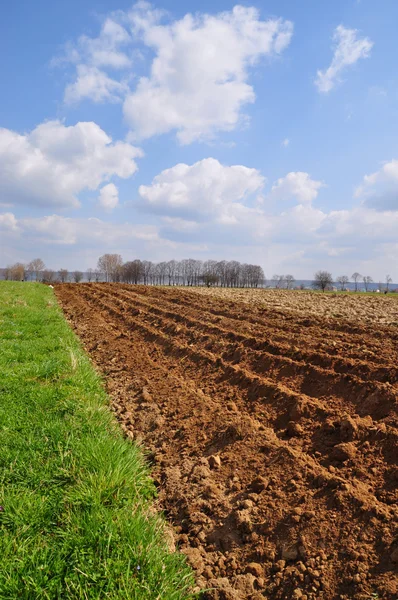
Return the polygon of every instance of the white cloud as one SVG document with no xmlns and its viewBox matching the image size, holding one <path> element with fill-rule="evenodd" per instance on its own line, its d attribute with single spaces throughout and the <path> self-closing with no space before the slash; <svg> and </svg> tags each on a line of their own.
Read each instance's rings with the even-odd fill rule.
<svg viewBox="0 0 398 600">
<path fill-rule="evenodd" d="M 349 210 L 331 211 L 322 224 L 322 228 L 319 231 L 319 236 L 325 239 L 333 238 L 337 246 L 350 241 L 352 245 L 360 244 L 365 242 L 371 245 L 376 241 L 382 243 L 395 242 L 397 237 L 398 219 L 398 211 L 379 211 L 363 206 L 356 206 Z"/>
<path fill-rule="evenodd" d="M 127 46 L 131 43 L 131 37 L 124 27 L 111 18 L 107 18 L 103 23 L 100 34 L 97 38 L 91 38 L 87 36 L 81 36 L 78 41 L 78 48 L 82 56 L 89 64 L 99 67 L 110 67 L 114 69 L 119 69 L 131 66 L 131 58 L 124 52 L 120 49 Z"/>
<path fill-rule="evenodd" d="M 289 45 L 293 32 L 293 25 L 290 21 L 274 18 L 261 21 L 259 11 L 254 7 L 235 6 L 232 10 L 212 15 L 200 13 L 188 14 L 178 20 L 171 20 L 166 12 L 153 8 L 148 2 L 137 2 L 129 12 L 115 11 L 105 20 L 97 37 L 82 36 L 74 43 L 67 44 L 63 56 L 52 61 L 54 66 L 73 64 L 75 69 L 73 79 L 66 88 L 64 97 L 65 103 L 72 104 L 88 98 L 95 102 L 117 102 L 124 98 L 124 115 L 135 139 L 143 139 L 176 130 L 178 139 L 183 145 L 198 140 L 210 140 L 219 131 L 231 131 L 248 120 L 242 112 L 244 106 L 255 101 L 255 91 L 248 81 L 251 69 L 261 58 L 279 56 Z M 147 49 L 154 53 L 149 75 L 139 78 L 135 89 L 130 91 L 129 83 L 133 80 L 134 58 Z"/>
<path fill-rule="evenodd" d="M 277 182 L 273 185 L 268 199 L 279 201 L 288 200 L 292 198 L 296 199 L 301 203 L 306 204 L 310 204 L 317 198 L 319 191 L 324 185 L 321 181 L 313 180 L 308 173 L 302 172 L 290 172 L 284 177 L 277 180 Z"/>
<path fill-rule="evenodd" d="M 77 244 L 98 243 L 107 245 L 124 240 L 133 239 L 137 239 L 149 241 L 157 241 L 159 238 L 157 226 L 145 225 L 120 224 L 107 222 L 94 218 L 82 219 L 65 217 L 54 214 L 49 216 L 34 218 L 19 219 L 18 224 L 22 231 L 28 233 L 31 238 L 40 240 L 48 244 L 73 245 Z"/>
<path fill-rule="evenodd" d="M 59 121 L 49 121 L 38 126 L 28 134 L 22 135 L 7 129 L 0 129 L 0 202 L 5 203 L 45 206 L 74 207 L 79 206 L 78 194 L 84 190 L 94 190 L 114 176 L 126 179 L 133 175 L 137 169 L 136 158 L 143 154 L 139 149 L 127 143 L 119 141 L 113 143 L 111 138 L 94 122 L 80 122 L 73 126 L 67 127 Z"/>
<path fill-rule="evenodd" d="M 89 99 L 96 103 L 105 102 L 119 102 L 128 92 L 128 85 L 125 80 L 119 81 L 114 77 L 109 76 L 106 70 L 125 70 L 132 67 L 132 59 L 124 50 L 129 49 L 133 39 L 122 25 L 109 16 L 103 23 L 98 37 L 92 38 L 86 35 L 81 35 L 75 44 L 70 43 L 65 46 L 64 55 L 53 59 L 52 66 L 56 67 L 71 63 L 75 65 L 76 71 L 74 75 L 74 81 L 67 85 L 65 89 L 64 100 L 66 104 L 75 104 L 85 99 Z"/>
<path fill-rule="evenodd" d="M 14 214 L 10 213 L 2 213 L 4 214 L 0 214 L 0 229 L 6 230 L 9 231 L 17 231 L 18 227 L 17 220 Z"/>
<path fill-rule="evenodd" d="M 79 37 L 75 44 L 68 43 L 65 48 L 64 55 L 53 60 L 51 66 L 58 66 L 70 63 L 75 64 L 76 72 L 73 82 L 67 85 L 64 96 L 64 101 L 68 104 L 77 103 L 84 99 L 89 99 L 97 103 L 104 102 L 119 102 L 129 89 L 125 80 L 120 81 L 108 75 L 105 70 L 125 70 L 132 67 L 132 58 L 126 51 L 132 43 L 132 38 L 124 27 L 113 18 L 107 17 L 103 23 L 99 36 L 94 38 L 84 35 Z"/>
<path fill-rule="evenodd" d="M 253 87 L 247 83 L 250 68 L 263 56 L 278 55 L 289 45 L 293 29 L 293 23 L 279 19 L 260 20 L 258 9 L 236 6 L 232 10 L 215 15 L 185 15 L 181 20 L 165 25 L 159 24 L 160 14 L 152 11 L 146 3 L 140 3 L 129 14 L 134 33 L 142 38 L 145 45 L 153 48 L 156 54 L 152 64 L 150 76 L 141 78 L 135 91 L 126 98 L 124 106 L 125 117 L 137 137 L 141 139 L 176 130 L 179 141 L 184 144 L 203 139 L 209 139 L 218 131 L 229 131 L 235 129 L 242 117 L 241 111 L 243 106 L 256 100 Z"/>
<path fill-rule="evenodd" d="M 286 138 L 282 141 L 281 145 L 284 147 L 288 147 L 290 144 L 290 140 L 287 138 Z"/>
<path fill-rule="evenodd" d="M 134 225 L 127 223 L 113 223 L 94 218 L 71 218 L 55 214 L 42 217 L 30 217 L 17 219 L 13 213 L 0 214 L 0 225 L 6 233 L 18 232 L 21 242 L 27 240 L 30 248 L 36 242 L 48 245 L 65 246 L 95 244 L 108 246 L 117 243 L 127 243 L 132 240 L 140 240 L 148 242 L 160 242 L 158 227 L 144 224 Z M 168 240 L 162 240 L 166 245 Z"/>
<path fill-rule="evenodd" d="M 99 196 L 98 203 L 100 207 L 107 211 L 111 211 L 118 206 L 119 201 L 118 194 L 118 188 L 112 183 L 106 185 L 101 188 Z"/>
<path fill-rule="evenodd" d="M 82 64 L 76 66 L 77 77 L 75 82 L 67 86 L 65 90 L 64 99 L 66 104 L 72 104 L 77 103 L 86 98 L 91 100 L 96 103 L 106 102 L 120 102 L 128 90 L 128 85 L 124 82 L 120 82 L 113 79 L 96 67 Z"/>
<path fill-rule="evenodd" d="M 315 83 L 320 93 L 327 93 L 331 91 L 340 80 L 340 74 L 348 67 L 355 64 L 359 59 L 369 57 L 374 43 L 368 38 L 360 38 L 358 35 L 358 30 L 345 28 L 343 25 L 339 25 L 334 31 L 333 40 L 335 43 L 334 55 L 330 66 L 324 71 L 318 70 Z"/>
<path fill-rule="evenodd" d="M 206 221 L 215 219 L 225 223 L 236 221 L 236 212 L 245 208 L 242 203 L 247 198 L 260 191 L 266 181 L 258 170 L 239 165 L 231 166 L 224 166 L 217 159 L 209 158 L 199 161 L 191 166 L 182 163 L 164 171 L 155 177 L 151 185 L 147 186 L 143 185 L 139 186 L 139 194 L 146 203 L 147 208 L 155 212 L 192 220 Z"/>
<path fill-rule="evenodd" d="M 95 39 L 85 35 L 80 36 L 76 43 L 67 43 L 64 48 L 63 54 L 53 59 L 51 63 L 54 67 L 63 65 L 68 63 L 79 64 L 85 64 L 101 68 L 123 69 L 131 66 L 132 62 L 131 58 L 127 52 L 128 48 L 132 41 L 131 37 L 125 28 L 112 17 L 107 17 L 104 21 L 101 27 L 100 33 Z"/>
<path fill-rule="evenodd" d="M 365 176 L 363 182 L 357 189 L 355 193 L 356 197 L 362 199 L 363 204 L 368 207 L 381 211 L 398 211 L 398 160 L 394 159 L 384 164 L 381 169 L 370 175 Z"/>
</svg>

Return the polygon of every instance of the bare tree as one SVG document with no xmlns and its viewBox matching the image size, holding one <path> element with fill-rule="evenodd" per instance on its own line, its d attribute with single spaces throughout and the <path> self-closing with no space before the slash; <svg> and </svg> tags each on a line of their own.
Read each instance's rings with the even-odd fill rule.
<svg viewBox="0 0 398 600">
<path fill-rule="evenodd" d="M 392 277 L 391 279 L 390 275 L 386 275 L 386 288 L 387 292 L 389 291 L 389 287 L 392 282 Z"/>
<path fill-rule="evenodd" d="M 346 287 L 349 281 L 349 277 L 345 275 L 343 275 L 338 277 L 337 278 L 337 283 L 339 283 L 341 287 L 341 291 L 346 291 Z"/>
<path fill-rule="evenodd" d="M 324 293 L 326 289 L 331 286 L 333 282 L 333 278 L 331 273 L 326 271 L 320 271 L 316 272 L 314 277 L 313 286 L 315 289 L 319 289 L 323 291 Z"/>
<path fill-rule="evenodd" d="M 58 276 L 61 283 L 63 283 L 67 282 L 69 275 L 69 273 L 67 269 L 60 269 L 58 273 Z"/>
<path fill-rule="evenodd" d="M 42 272 L 45 268 L 45 264 L 42 259 L 38 258 L 36 258 L 31 261 L 28 266 L 27 269 L 30 275 L 34 275 L 36 281 L 40 281 Z"/>
<path fill-rule="evenodd" d="M 286 285 L 287 289 L 291 289 L 295 281 L 295 278 L 291 275 L 289 274 L 285 276 Z"/>
<path fill-rule="evenodd" d="M 8 267 L 7 268 L 9 272 L 9 278 L 14 281 L 24 281 L 26 277 L 25 266 L 23 263 L 18 262 Z"/>
<path fill-rule="evenodd" d="M 272 280 L 274 283 L 274 287 L 276 287 L 278 289 L 282 288 L 284 285 L 286 280 L 284 275 L 274 275 Z"/>
<path fill-rule="evenodd" d="M 107 282 L 112 281 L 117 281 L 120 276 L 120 270 L 123 264 L 122 257 L 118 254 L 103 254 L 98 260 L 98 270 L 104 273 L 105 278 Z"/>
<path fill-rule="evenodd" d="M 90 282 L 92 281 L 94 273 L 94 269 L 92 268 L 88 268 L 87 271 L 87 281 Z"/>
<path fill-rule="evenodd" d="M 355 272 L 352 276 L 352 278 L 355 284 L 355 292 L 357 292 L 358 288 L 358 281 L 360 280 L 361 276 L 358 272 Z"/>
<path fill-rule="evenodd" d="M 174 285 L 179 284 L 193 286 L 202 284 L 209 285 L 219 285 L 229 287 L 258 287 L 266 281 L 262 267 L 258 265 L 248 264 L 242 264 L 237 261 L 222 261 L 208 260 L 204 262 L 194 259 L 186 259 L 179 261 L 172 260 L 167 262 L 153 263 L 149 261 L 134 260 L 123 263 L 116 261 L 117 269 L 113 271 L 114 266 L 113 257 L 119 257 L 119 255 L 103 255 L 98 261 L 98 270 L 94 271 L 95 280 L 99 282 L 101 270 L 107 281 L 122 281 L 126 283 L 140 283 L 158 285 Z M 290 284 L 295 280 L 290 276 Z"/>
<path fill-rule="evenodd" d="M 151 275 L 153 268 L 153 263 L 150 261 L 142 261 L 142 275 L 144 284 L 146 285 L 149 283 Z"/>
<path fill-rule="evenodd" d="M 52 283 L 55 279 L 56 274 L 54 270 L 48 269 L 44 269 L 42 272 L 42 279 L 43 283 Z"/>
<path fill-rule="evenodd" d="M 217 261 L 212 260 L 208 260 L 203 263 L 203 268 L 202 279 L 205 285 L 208 287 L 215 285 L 219 282 L 220 277 L 217 268 Z M 236 276 L 235 269 L 234 260 L 227 264 L 229 265 L 227 279 L 227 285 L 231 285 Z"/>
<path fill-rule="evenodd" d="M 142 274 L 142 264 L 140 260 L 130 261 L 125 263 L 122 268 L 122 277 L 123 281 L 127 283 L 136 284 L 140 281 Z"/>
<path fill-rule="evenodd" d="M 176 270 L 177 264 L 175 260 L 171 260 L 166 263 L 166 273 L 168 280 L 168 285 L 175 284 Z"/>
<path fill-rule="evenodd" d="M 273 287 L 277 288 L 278 286 L 279 278 L 280 276 L 276 274 L 274 274 L 271 281 L 273 285 Z"/>
<path fill-rule="evenodd" d="M 74 271 L 73 276 L 74 282 L 76 283 L 80 283 L 83 277 L 83 273 L 82 272 L 77 270 L 78 271 Z"/>
<path fill-rule="evenodd" d="M 101 271 L 98 269 L 97 268 L 94 272 L 94 278 L 96 283 L 98 283 L 101 279 Z"/>
<path fill-rule="evenodd" d="M 167 270 L 167 263 L 165 262 L 160 262 L 158 265 L 158 280 L 160 285 L 164 285 L 165 283 L 166 274 Z"/>
<path fill-rule="evenodd" d="M 365 286 L 365 290 L 368 291 L 369 287 L 369 284 L 373 283 L 373 279 L 369 276 L 365 276 L 364 275 L 363 280 Z"/>
</svg>

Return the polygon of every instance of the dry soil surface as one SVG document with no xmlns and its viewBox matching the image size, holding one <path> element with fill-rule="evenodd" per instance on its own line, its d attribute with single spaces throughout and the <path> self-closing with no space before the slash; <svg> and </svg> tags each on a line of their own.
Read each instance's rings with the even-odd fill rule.
<svg viewBox="0 0 398 600">
<path fill-rule="evenodd" d="M 208 589 L 204 597 L 211 600 L 308 599 L 398 599 L 398 454 L 397 450 L 398 346 L 398 301 L 382 297 L 339 297 L 289 292 L 194 290 L 107 284 L 57 285 L 56 293 L 66 315 L 99 369 L 104 373 L 115 413 L 128 436 L 141 441 L 149 453 L 161 505 L 173 526 L 176 541 L 196 571 L 198 588 Z"/>
</svg>

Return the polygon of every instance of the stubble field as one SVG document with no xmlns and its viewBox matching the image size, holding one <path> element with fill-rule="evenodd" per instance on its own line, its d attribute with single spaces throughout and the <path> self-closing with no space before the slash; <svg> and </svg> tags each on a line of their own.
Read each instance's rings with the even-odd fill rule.
<svg viewBox="0 0 398 600">
<path fill-rule="evenodd" d="M 205 597 L 212 600 L 275 599 L 393 599 L 398 597 L 398 454 L 397 450 L 398 346 L 398 299 L 371 295 L 325 295 L 300 292 L 164 288 L 111 284 L 58 285 L 55 291 L 65 314 L 104 376 L 114 409 L 125 433 L 141 441 L 148 452 L 159 494 L 159 504 L 174 527 L 176 541 L 195 569 L 198 588 L 207 589 Z"/>
</svg>

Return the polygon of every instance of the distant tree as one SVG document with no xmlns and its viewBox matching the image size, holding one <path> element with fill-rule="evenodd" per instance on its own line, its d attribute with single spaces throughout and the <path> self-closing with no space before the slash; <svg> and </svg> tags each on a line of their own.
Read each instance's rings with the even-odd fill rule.
<svg viewBox="0 0 398 600">
<path fill-rule="evenodd" d="M 98 283 L 100 281 L 101 277 L 101 271 L 98 269 L 97 268 L 94 272 L 94 278 L 96 283 Z"/>
<path fill-rule="evenodd" d="M 26 277 L 25 265 L 19 262 L 7 268 L 9 269 L 9 277 L 11 280 L 18 281 L 23 281 L 27 278 Z"/>
<path fill-rule="evenodd" d="M 349 281 L 349 277 L 345 275 L 343 275 L 338 277 L 337 278 L 337 283 L 339 283 L 341 287 L 341 291 L 345 291 L 346 289 L 346 285 L 347 285 Z"/>
<path fill-rule="evenodd" d="M 41 276 L 43 283 L 51 283 L 55 280 L 56 274 L 54 270 L 48 269 L 44 269 Z"/>
<path fill-rule="evenodd" d="M 333 284 L 333 278 L 331 273 L 326 271 L 320 271 L 316 272 L 314 277 L 313 286 L 316 289 L 320 289 L 323 293 L 329 287 Z"/>
<path fill-rule="evenodd" d="M 295 281 L 295 278 L 291 275 L 286 275 L 285 277 L 286 285 L 287 289 L 291 289 Z"/>
<path fill-rule="evenodd" d="M 94 274 L 94 269 L 92 268 L 88 268 L 87 271 L 87 281 L 90 282 L 91 282 Z"/>
<path fill-rule="evenodd" d="M 166 275 L 168 279 L 168 285 L 174 284 L 176 275 L 177 264 L 175 260 L 171 260 L 166 263 Z"/>
<path fill-rule="evenodd" d="M 217 266 L 218 265 L 217 261 L 212 260 L 208 260 L 203 263 L 202 282 L 208 287 L 215 285 L 219 283 L 220 277 Z M 239 264 L 235 261 L 229 261 L 225 266 L 225 285 L 231 287 L 238 286 L 239 282 Z"/>
<path fill-rule="evenodd" d="M 58 273 L 58 276 L 61 283 L 63 283 L 67 282 L 69 275 L 69 273 L 67 269 L 60 269 Z"/>
<path fill-rule="evenodd" d="M 389 287 L 392 282 L 392 277 L 391 279 L 390 275 L 386 275 L 386 288 L 387 292 L 389 291 Z"/>
<path fill-rule="evenodd" d="M 161 262 L 157 265 L 158 269 L 158 274 L 157 272 L 158 278 L 158 282 L 160 285 L 164 285 L 166 276 L 167 268 L 167 263 L 163 261 L 164 262 Z M 194 271 L 192 271 L 192 278 L 194 274 Z"/>
<path fill-rule="evenodd" d="M 206 271 L 203 275 L 203 281 L 207 287 L 210 287 L 217 284 L 218 282 L 218 276 L 214 273 L 213 273 Z"/>
<path fill-rule="evenodd" d="M 144 284 L 147 285 L 150 281 L 154 265 L 151 261 L 143 261 L 141 262 L 142 268 L 142 275 Z"/>
<path fill-rule="evenodd" d="M 119 254 L 104 254 L 98 259 L 98 263 L 97 267 L 100 272 L 104 273 L 106 282 L 117 281 L 120 277 L 120 271 L 123 263 L 122 258 Z"/>
<path fill-rule="evenodd" d="M 75 283 L 80 283 L 83 277 L 83 273 L 82 272 L 77 270 L 73 272 L 73 278 Z"/>
<path fill-rule="evenodd" d="M 373 279 L 369 276 L 365 276 L 364 275 L 363 280 L 365 286 L 365 290 L 368 291 L 369 287 L 369 284 L 373 283 Z"/>
<path fill-rule="evenodd" d="M 134 284 L 138 284 L 141 278 L 143 271 L 142 264 L 140 260 L 136 259 L 136 260 L 127 262 L 123 265 L 122 270 L 122 280 L 126 283 Z"/>
<path fill-rule="evenodd" d="M 38 258 L 31 260 L 27 268 L 28 273 L 32 276 L 34 274 L 36 282 L 41 280 L 41 275 L 43 271 L 45 268 L 45 264 L 42 259 Z"/>
<path fill-rule="evenodd" d="M 274 282 L 274 287 L 279 288 L 283 287 L 285 280 L 285 276 L 283 275 L 279 275 L 275 274 L 272 279 L 273 284 Z"/>
<path fill-rule="evenodd" d="M 352 278 L 355 284 L 355 292 L 357 292 L 358 288 L 358 282 L 361 278 L 361 277 L 360 273 L 356 272 L 352 275 Z"/>
</svg>

